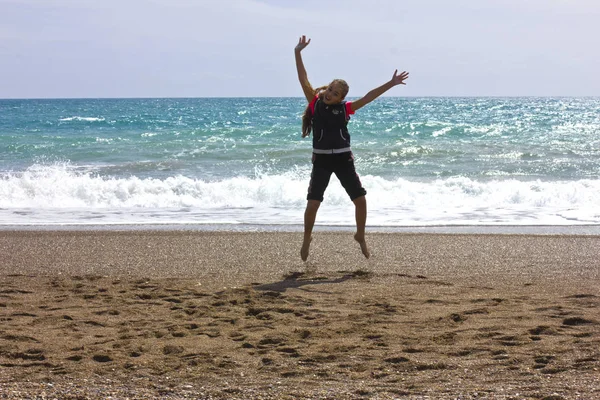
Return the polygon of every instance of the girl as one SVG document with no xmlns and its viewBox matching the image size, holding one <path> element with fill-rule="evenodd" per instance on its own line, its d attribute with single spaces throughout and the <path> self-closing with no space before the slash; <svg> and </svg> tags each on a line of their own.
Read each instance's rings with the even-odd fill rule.
<svg viewBox="0 0 600 400">
<path fill-rule="evenodd" d="M 310 43 L 310 39 L 306 40 L 306 36 L 302 36 L 295 48 L 295 58 L 299 80 L 308 103 L 302 121 L 302 138 L 313 132 L 313 152 L 312 161 L 313 165 L 307 198 L 307 205 L 304 216 L 304 238 L 300 253 L 302 260 L 306 261 L 309 255 L 312 232 L 318 210 L 332 173 L 336 174 L 342 185 L 355 205 L 355 216 L 357 229 L 354 239 L 359 243 L 362 253 L 367 258 L 371 257 L 365 238 L 365 229 L 367 213 L 366 193 L 355 170 L 353 155 L 350 148 L 350 137 L 347 126 L 350 115 L 378 97 L 394 86 L 404 83 L 409 74 L 405 71 L 398 75 L 396 69 L 391 80 L 372 90 L 363 97 L 352 102 L 344 102 L 350 86 L 343 80 L 335 79 L 327 86 L 313 89 L 308 79 L 300 52 Z"/>
</svg>

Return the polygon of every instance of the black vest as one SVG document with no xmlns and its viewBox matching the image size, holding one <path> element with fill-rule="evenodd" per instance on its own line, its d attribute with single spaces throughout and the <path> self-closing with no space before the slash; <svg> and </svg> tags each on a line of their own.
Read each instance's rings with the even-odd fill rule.
<svg viewBox="0 0 600 400">
<path fill-rule="evenodd" d="M 326 150 L 344 149 L 350 147 L 350 136 L 347 127 L 349 118 L 346 114 L 346 102 L 342 102 L 334 105 L 326 105 L 321 99 L 317 99 L 314 107 L 314 111 L 312 119 L 313 129 L 313 149 Z"/>
</svg>

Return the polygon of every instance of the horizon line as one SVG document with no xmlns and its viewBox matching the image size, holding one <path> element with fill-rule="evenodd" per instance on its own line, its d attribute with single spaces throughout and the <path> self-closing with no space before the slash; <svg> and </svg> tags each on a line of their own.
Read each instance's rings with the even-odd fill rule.
<svg viewBox="0 0 600 400">
<path fill-rule="evenodd" d="M 163 96 L 151 97 L 141 96 L 137 97 L 133 96 L 129 97 L 112 97 L 108 96 L 106 97 L 12 97 L 0 98 L 0 101 L 7 100 L 140 100 L 163 99 L 296 99 L 294 98 L 303 99 L 303 96 Z M 600 95 L 424 95 L 420 96 L 414 95 L 409 96 L 382 96 L 379 98 L 472 98 L 502 98 L 506 99 L 513 98 L 600 98 Z M 357 99 L 362 96 L 349 96 L 348 99 Z"/>
</svg>

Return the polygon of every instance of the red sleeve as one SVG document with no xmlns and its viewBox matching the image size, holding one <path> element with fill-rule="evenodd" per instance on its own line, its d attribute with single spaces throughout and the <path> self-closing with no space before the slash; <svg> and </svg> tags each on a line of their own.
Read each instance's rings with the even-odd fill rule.
<svg viewBox="0 0 600 400">
<path fill-rule="evenodd" d="M 346 102 L 345 106 L 346 108 L 346 114 L 349 116 L 355 114 L 355 112 L 353 111 L 351 106 L 352 102 Z"/>
<path fill-rule="evenodd" d="M 314 116 L 314 112 L 315 104 L 318 98 L 318 95 L 316 95 L 313 100 L 309 103 L 309 107 L 311 111 L 311 115 L 312 113 Z"/>
</svg>

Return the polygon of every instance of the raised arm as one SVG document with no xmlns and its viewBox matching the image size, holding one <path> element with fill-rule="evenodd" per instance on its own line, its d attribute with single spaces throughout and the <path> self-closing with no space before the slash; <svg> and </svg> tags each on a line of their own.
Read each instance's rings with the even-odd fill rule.
<svg viewBox="0 0 600 400">
<path fill-rule="evenodd" d="M 305 69 L 301 54 L 301 51 L 310 44 L 310 39 L 306 40 L 306 36 L 303 35 L 299 40 L 298 44 L 295 48 L 295 54 L 296 66 L 298 74 L 298 78 L 301 85 L 306 98 L 309 103 L 311 102 L 315 95 L 315 92 L 310 83 L 308 79 L 307 73 Z"/>
<path fill-rule="evenodd" d="M 400 84 L 405 85 L 404 80 L 408 79 L 409 74 L 405 71 L 398 75 L 398 71 L 396 69 L 391 80 L 376 88 L 367 93 L 364 97 L 354 101 L 351 104 L 352 110 L 355 111 L 363 107 L 380 96 L 388 90 L 395 86 Z"/>
</svg>

